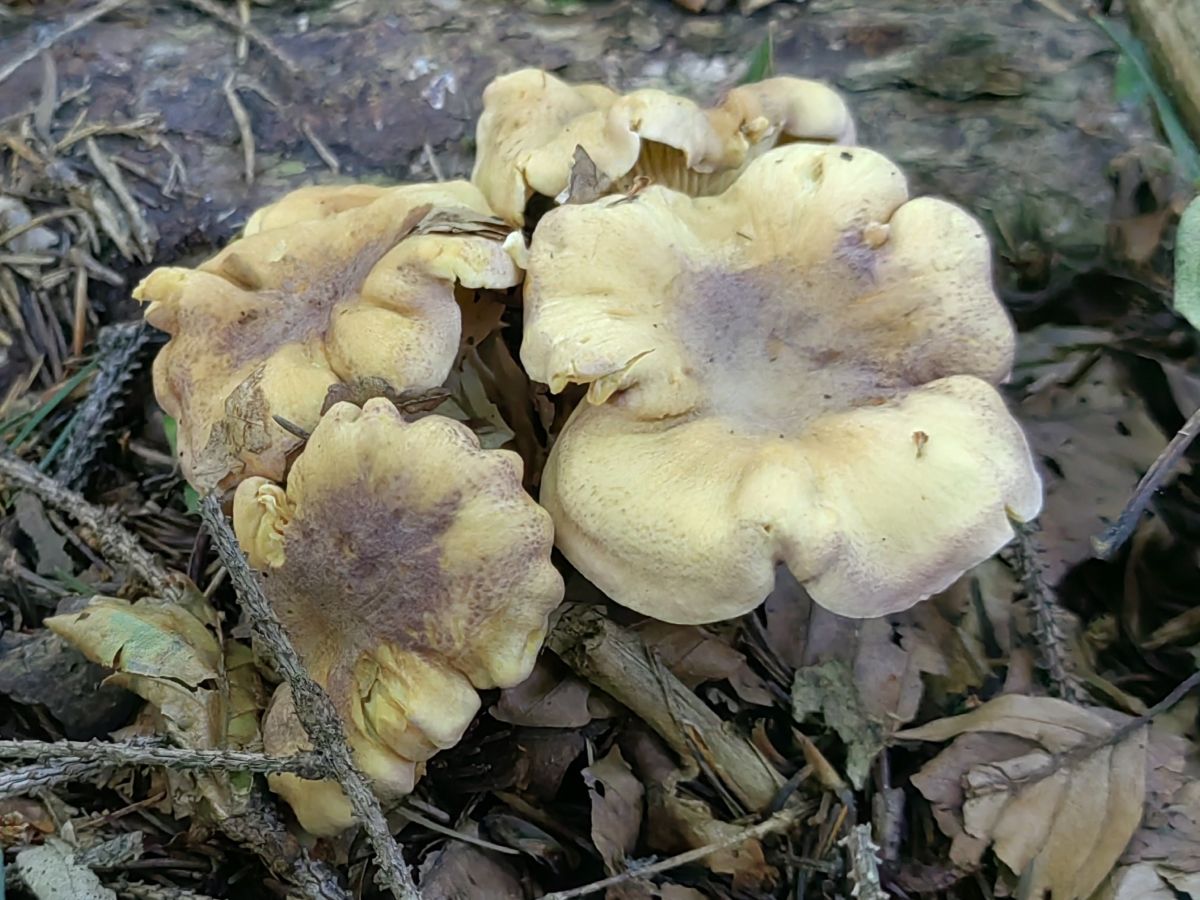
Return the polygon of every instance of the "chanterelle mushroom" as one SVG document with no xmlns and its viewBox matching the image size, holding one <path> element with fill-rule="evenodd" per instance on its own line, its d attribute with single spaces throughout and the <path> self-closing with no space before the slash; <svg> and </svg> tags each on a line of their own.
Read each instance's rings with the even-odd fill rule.
<svg viewBox="0 0 1200 900">
<path fill-rule="evenodd" d="M 558 391 L 571 381 L 591 387 L 555 445 L 544 476 L 541 499 L 554 517 L 558 544 L 570 561 L 615 601 L 672 623 L 712 621 L 748 612 L 770 593 L 778 564 L 783 562 L 821 604 L 843 615 L 866 617 L 902 610 L 945 585 L 1011 540 L 1010 517 L 1029 520 L 1040 510 L 1041 486 L 1022 432 L 993 388 L 1010 370 L 1014 341 L 1012 323 L 991 289 L 989 246 L 977 222 L 952 204 L 934 199 L 908 200 L 905 178 L 887 159 L 865 149 L 796 144 L 771 151 L 753 162 L 726 193 L 698 200 L 663 188 L 550 211 L 534 233 L 525 288 L 526 327 L 521 356 L 530 375 Z"/>
<path fill-rule="evenodd" d="M 782 76 L 731 89 L 719 105 L 705 110 L 689 100 L 658 90 L 644 89 L 622 96 L 599 84 L 569 85 L 546 72 L 528 68 L 497 78 L 485 88 L 483 111 L 476 130 L 477 155 L 472 180 L 479 186 L 497 214 L 514 223 L 523 224 L 525 205 L 534 193 L 554 198 L 567 188 L 577 146 L 581 147 L 596 166 L 598 177 L 619 191 L 638 176 L 697 196 L 721 193 L 753 158 L 781 143 L 796 140 L 824 140 L 852 144 L 856 130 L 845 106 L 836 93 L 817 82 Z"/>
<path fill-rule="evenodd" d="M 386 383 L 397 394 L 434 388 L 446 378 L 458 349 L 461 321 L 454 293 L 456 283 L 466 288 L 507 288 L 520 282 L 521 273 L 505 251 L 482 194 L 466 182 L 384 188 L 363 187 L 303 189 L 254 215 L 245 235 L 198 268 L 159 268 L 139 285 L 133 296 L 148 303 L 146 320 L 172 336 L 153 364 L 155 391 L 162 407 L 179 421 L 178 445 L 185 477 L 199 489 L 227 488 L 249 474 L 282 478 L 287 456 L 301 438 L 275 421 L 276 415 L 306 431 L 315 426 L 330 386 L 369 380 Z"/>
<path fill-rule="evenodd" d="M 548 615 L 562 599 L 563 582 L 550 560 L 553 537 L 551 519 L 522 489 L 520 457 L 506 450 L 482 450 L 474 434 L 462 424 L 436 415 L 407 422 L 389 401 L 374 398 L 361 408 L 338 402 L 322 418 L 288 474 L 286 489 L 259 476 L 241 482 L 234 498 L 234 530 L 252 565 L 265 572 L 264 589 L 308 670 L 342 712 L 355 760 L 385 796 L 408 793 L 429 756 L 456 743 L 480 706 L 476 689 L 513 686 L 529 675 L 545 635 Z M 349 825 L 350 809 L 337 790 L 283 775 L 272 780 L 310 830 L 326 833 Z M 263 731 L 269 752 L 284 752 L 303 743 L 286 692 L 274 700 Z"/>
</svg>

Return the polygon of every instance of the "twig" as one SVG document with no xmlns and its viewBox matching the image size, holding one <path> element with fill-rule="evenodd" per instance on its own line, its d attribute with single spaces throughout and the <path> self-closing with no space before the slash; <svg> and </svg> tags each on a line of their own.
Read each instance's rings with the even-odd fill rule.
<svg viewBox="0 0 1200 900">
<path fill-rule="evenodd" d="M 7 450 L 0 450 L 0 481 L 6 481 L 12 486 L 32 491 L 47 504 L 71 516 L 93 534 L 101 552 L 110 559 L 128 567 L 162 597 L 172 597 L 177 591 L 180 577 L 168 572 L 158 557 L 141 546 L 136 536 L 120 525 L 112 511 L 89 503 L 80 494 L 65 487 Z"/>
<path fill-rule="evenodd" d="M 131 193 L 118 167 L 101 150 L 94 138 L 88 137 L 84 142 L 87 154 L 97 172 L 104 180 L 112 191 L 128 218 L 134 238 L 141 253 L 141 262 L 149 263 L 153 258 L 158 236 L 154 228 L 145 220 L 140 206 Z"/>
<path fill-rule="evenodd" d="M 520 855 L 520 851 L 507 846 L 496 844 L 451 828 L 421 814 L 414 809 L 403 807 L 396 811 L 396 814 L 441 835 L 497 853 L 509 855 Z"/>
<path fill-rule="evenodd" d="M 570 900 L 603 891 L 610 887 L 670 870 L 703 859 L 712 854 L 739 844 L 785 830 L 793 824 L 798 816 L 807 811 L 803 806 L 780 812 L 757 824 L 740 830 L 718 841 L 645 866 L 640 866 L 584 886 L 544 895 L 543 900 Z"/>
<path fill-rule="evenodd" d="M 62 28 L 38 40 L 33 46 L 0 69 L 0 83 L 2 83 L 23 66 L 64 38 L 132 1 L 130 0 L 104 0 L 70 22 Z"/>
<path fill-rule="evenodd" d="M 239 131 L 243 154 L 244 176 L 247 184 L 252 184 L 254 180 L 256 148 L 252 125 L 248 114 L 238 95 L 232 73 L 226 80 L 223 86 L 223 90 L 226 100 Z"/>
<path fill-rule="evenodd" d="M 312 857 L 289 830 L 279 815 L 275 805 L 257 784 L 240 812 L 221 818 L 217 824 L 226 836 L 254 852 L 275 875 L 295 886 L 300 894 L 309 900 L 351 900 L 351 895 L 343 886 L 338 873 L 327 864 Z"/>
<path fill-rule="evenodd" d="M 1079 679 L 1072 670 L 1069 658 L 1068 641 L 1058 620 L 1058 607 L 1053 591 L 1043 578 L 1038 556 L 1036 533 L 1040 526 L 1034 522 L 1014 525 L 1016 539 L 1013 545 L 1013 553 L 1017 569 L 1033 614 L 1033 632 L 1041 651 L 1042 661 L 1051 681 L 1051 685 L 1057 695 L 1071 702 L 1081 704 L 1086 702 L 1087 695 Z"/>
<path fill-rule="evenodd" d="M 336 155 L 318 136 L 313 128 L 307 121 L 303 121 L 300 127 L 301 131 L 314 150 L 334 175 L 340 174 L 342 164 Z"/>
<path fill-rule="evenodd" d="M 54 473 L 55 480 L 69 488 L 77 490 L 85 486 L 96 454 L 104 447 L 107 426 L 121 405 L 127 385 L 143 364 L 142 352 L 154 339 L 155 332 L 146 325 L 143 319 L 107 325 L 99 331 L 96 357 L 97 371 L 86 397 L 77 408 L 68 426 L 70 430 L 65 447 L 57 462 Z"/>
<path fill-rule="evenodd" d="M 1182 682 L 1161 701 L 1139 716 L 1130 719 L 1109 733 L 1086 739 L 1068 750 L 1050 756 L 1045 763 L 1015 777 L 1006 778 L 1006 783 L 1013 787 L 1044 779 L 1064 767 L 1069 767 L 1108 746 L 1116 746 L 1136 732 L 1151 723 L 1154 718 L 1172 707 L 1190 692 L 1200 686 L 1200 670 Z"/>
<path fill-rule="evenodd" d="M 849 863 L 850 876 L 855 886 L 853 896 L 858 900 L 887 900 L 887 896 L 881 887 L 878 866 L 877 847 L 872 839 L 871 826 L 867 824 L 855 825 L 839 843 L 845 847 Z"/>
<path fill-rule="evenodd" d="M 89 781 L 105 774 L 113 767 L 108 763 L 101 761 L 76 758 L 68 758 L 45 763 L 41 762 L 0 771 L 0 799 L 26 795 L 36 789 L 51 787 L 66 781 Z"/>
<path fill-rule="evenodd" d="M 273 40 L 250 23 L 244 23 L 237 17 L 210 0 L 184 0 L 188 4 L 223 23 L 261 47 L 272 57 L 291 75 L 298 78 L 303 72 L 302 67 Z"/>
<path fill-rule="evenodd" d="M 719 716 L 669 671 L 653 666 L 650 650 L 642 640 L 610 620 L 594 607 L 575 606 L 564 609 L 547 639 L 547 646 L 581 677 L 605 691 L 645 721 L 683 759 L 695 759 L 693 738 L 702 737 L 706 761 L 744 807 L 758 812 L 768 807 L 785 780 L 747 739 L 733 731 Z"/>
<path fill-rule="evenodd" d="M 229 574 L 254 632 L 273 656 L 279 672 L 288 682 L 293 692 L 296 711 L 313 745 L 326 762 L 327 768 L 341 786 L 373 845 L 379 867 L 376 877 L 379 884 L 403 900 L 417 900 L 420 896 L 400 848 L 393 838 L 382 810 L 367 781 L 354 764 L 339 716 L 327 694 L 308 674 L 243 554 L 215 496 L 210 494 L 202 500 L 201 513 L 214 545 Z"/>
<path fill-rule="evenodd" d="M 284 772 L 293 773 L 309 779 L 327 778 L 327 770 L 315 753 L 302 753 L 289 757 L 275 758 L 252 752 L 225 750 L 203 750 L 139 744 L 70 741 L 48 742 L 41 741 L 1 740 L 0 745 L 0 759 L 27 759 L 54 760 L 60 764 L 83 762 L 99 762 L 108 765 L 153 765 L 179 770 L 203 770 L 220 769 L 270 774 Z"/>
<path fill-rule="evenodd" d="M 1092 539 L 1093 552 L 1096 557 L 1103 560 L 1109 560 L 1131 536 L 1146 508 L 1163 481 L 1186 451 L 1193 440 L 1200 431 L 1200 408 L 1197 408 L 1140 480 L 1130 500 L 1114 524 L 1101 535 Z"/>
<path fill-rule="evenodd" d="M 111 887 L 117 890 L 119 894 L 132 900 L 215 900 L 210 895 L 202 894 L 182 888 L 166 885 L 150 884 L 143 882 L 130 881 L 124 878 L 120 878 L 111 883 Z"/>
</svg>

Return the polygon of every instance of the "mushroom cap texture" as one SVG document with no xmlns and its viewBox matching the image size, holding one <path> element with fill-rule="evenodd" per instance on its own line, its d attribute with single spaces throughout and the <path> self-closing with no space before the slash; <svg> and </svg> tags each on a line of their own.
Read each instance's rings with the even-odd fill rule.
<svg viewBox="0 0 1200 900">
<path fill-rule="evenodd" d="M 866 149 L 793 144 L 760 156 L 721 196 L 697 199 L 655 186 L 631 200 L 611 198 L 549 211 L 534 232 L 525 287 L 525 330 L 521 357 L 531 377 L 558 391 L 569 383 L 589 384 L 587 398 L 559 435 L 543 476 L 541 501 L 555 518 L 557 544 L 575 567 L 613 599 L 645 614 L 680 624 L 715 621 L 748 612 L 766 597 L 784 563 L 818 603 L 843 616 L 872 617 L 902 610 L 944 587 L 1012 539 L 1011 517 L 1028 521 L 1041 509 L 1041 485 L 1024 436 L 994 387 L 1011 369 L 1015 339 L 1011 321 L 991 289 L 989 244 L 977 222 L 957 206 L 935 199 L 908 199 L 905 178 L 888 159 Z"/>
<path fill-rule="evenodd" d="M 624 190 L 638 176 L 648 176 L 652 182 L 694 195 L 711 195 L 723 191 L 750 161 L 778 144 L 796 140 L 854 143 L 855 129 L 847 109 L 837 93 L 819 82 L 781 76 L 733 88 L 717 106 L 705 110 L 687 99 L 654 89 L 638 90 L 623 96 L 599 84 L 570 85 L 543 71 L 529 68 L 496 78 L 486 87 L 476 134 L 477 156 L 472 177 L 499 217 L 523 225 L 525 204 L 534 193 L 556 198 L 568 185 L 576 147 L 581 145 L 614 190 Z"/>
<path fill-rule="evenodd" d="M 289 472 L 286 489 L 259 476 L 241 482 L 234 497 L 234 530 L 252 565 L 263 571 L 265 592 L 311 676 L 326 689 L 342 715 L 357 763 L 386 796 L 410 792 L 425 759 L 457 743 L 480 706 L 477 689 L 514 686 L 529 675 L 545 636 L 548 617 L 563 597 L 563 581 L 551 562 L 553 527 L 549 515 L 523 490 L 521 458 L 509 451 L 481 449 L 477 437 L 459 422 L 433 415 L 409 422 L 385 399 L 370 399 L 362 408 L 338 402 L 323 416 Z M 293 779 L 295 790 L 284 793 L 303 823 L 325 832 L 345 825 L 347 814 L 321 804 L 311 808 L 305 790 Z M 264 738 L 276 748 L 295 747 L 285 710 L 269 716 Z"/>
<path fill-rule="evenodd" d="M 154 387 L 161 407 L 178 421 L 178 448 L 185 477 L 200 491 L 232 487 L 240 478 L 257 475 L 280 479 L 299 438 L 274 420 L 276 415 L 308 431 L 314 428 L 331 385 L 380 378 L 398 393 L 440 386 L 453 364 L 461 333 L 461 314 L 454 295 L 455 283 L 467 288 L 507 288 L 519 283 L 522 274 L 498 240 L 476 234 L 421 233 L 415 230 L 431 209 L 449 209 L 469 219 L 492 216 L 480 192 L 467 182 L 382 188 L 367 186 L 301 189 L 253 215 L 243 237 L 194 269 L 174 267 L 156 269 L 135 289 L 134 298 L 148 302 L 146 320 L 172 336 L 153 363 Z"/>
</svg>

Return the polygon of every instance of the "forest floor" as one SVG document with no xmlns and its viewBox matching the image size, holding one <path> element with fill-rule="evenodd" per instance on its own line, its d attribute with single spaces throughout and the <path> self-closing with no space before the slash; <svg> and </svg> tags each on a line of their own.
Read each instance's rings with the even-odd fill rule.
<svg viewBox="0 0 1200 900">
<path fill-rule="evenodd" d="M 1045 483 L 1045 511 L 1001 553 L 931 600 L 887 619 L 849 620 L 823 610 L 785 578 L 759 610 L 711 627 L 665 625 L 618 608 L 564 564 L 568 597 L 531 679 L 514 689 L 485 692 L 482 710 L 459 745 L 436 756 L 410 799 L 384 812 L 426 899 L 598 896 L 617 898 L 1013 897 L 1200 898 L 1200 794 L 1196 790 L 1200 641 L 1200 486 L 1185 442 L 1150 490 L 1137 487 L 1200 405 L 1196 333 L 1173 304 L 1176 223 L 1200 180 L 1196 147 L 1122 12 L 1070 0 L 826 0 L 691 12 L 663 0 L 502 3 L 462 0 L 0 2 L 0 6 L 0 440 L 0 761 L 0 898 L 379 897 L 375 844 L 359 829 L 319 841 L 301 833 L 264 783 L 274 764 L 212 720 L 237 694 L 253 734 L 277 673 L 253 652 L 233 574 L 175 460 L 174 424 L 155 403 L 149 366 L 164 337 L 142 325 L 130 288 L 156 265 L 198 263 L 234 237 L 254 209 L 305 183 L 429 181 L 469 176 L 482 89 L 494 76 L 528 65 L 625 89 L 659 85 L 705 102 L 766 70 L 826 80 L 844 95 L 859 125 L 859 142 L 891 157 L 909 176 L 912 194 L 949 197 L 981 220 L 993 244 L 997 290 L 1019 328 L 1017 365 L 1003 392 L 1030 440 Z M 487 410 L 534 409 L 533 389 L 514 361 L 522 323 L 511 314 L 477 326 Z M 117 615 L 71 643 L 43 625 L 102 596 L 138 600 L 175 598 L 162 616 Z M 544 459 L 552 430 L 533 413 L 503 423 L 531 466 Z M 237 745 L 254 758 L 202 753 Z"/>
</svg>

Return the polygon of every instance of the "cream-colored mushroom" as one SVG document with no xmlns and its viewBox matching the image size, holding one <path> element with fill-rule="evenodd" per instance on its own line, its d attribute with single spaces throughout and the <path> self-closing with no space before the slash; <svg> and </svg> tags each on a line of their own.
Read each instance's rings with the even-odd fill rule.
<svg viewBox="0 0 1200 900">
<path fill-rule="evenodd" d="M 525 206 L 534 193 L 556 199 L 568 186 L 577 146 L 589 156 L 608 190 L 624 190 L 638 177 L 694 195 L 711 195 L 723 191 L 752 160 L 776 145 L 796 140 L 853 143 L 855 130 L 847 109 L 838 95 L 822 83 L 789 77 L 778 77 L 733 88 L 718 105 L 707 110 L 684 98 L 646 88 L 622 96 L 597 83 L 572 86 L 541 70 L 525 69 L 497 78 L 485 89 L 483 111 L 476 130 L 477 157 L 472 178 L 498 215 L 515 224 L 523 223 Z"/>
<path fill-rule="evenodd" d="M 306 432 L 315 426 L 331 386 L 368 380 L 387 384 L 398 394 L 435 388 L 446 378 L 458 349 L 461 319 L 454 288 L 506 288 L 519 283 L 522 274 L 503 248 L 504 232 L 497 233 L 489 210 L 479 191 L 466 182 L 381 189 L 367 186 L 302 190 L 252 216 L 247 235 L 195 269 L 161 267 L 140 283 L 133 296 L 148 303 L 146 320 L 172 336 L 153 364 L 155 392 L 164 410 L 179 421 L 178 446 L 185 477 L 201 491 L 233 487 L 243 476 L 258 475 L 279 479 L 301 437 L 276 420 L 276 416 Z"/>
<path fill-rule="evenodd" d="M 562 599 L 563 582 L 550 560 L 553 537 L 551 519 L 522 489 L 520 458 L 507 450 L 482 450 L 474 434 L 463 425 L 437 415 L 406 421 L 389 401 L 374 398 L 362 407 L 337 403 L 322 418 L 290 470 L 285 487 L 258 476 L 241 482 L 234 498 L 234 529 L 251 563 L 263 571 L 265 592 L 309 672 L 341 710 L 355 760 L 385 797 L 409 793 L 431 755 L 456 743 L 479 708 L 478 689 L 513 686 L 529 675 L 546 633 L 548 615 Z M 306 829 L 327 834 L 350 824 L 350 807 L 334 787 L 314 791 L 310 783 L 285 775 L 272 777 L 272 786 L 285 797 Z M 286 692 L 276 696 L 263 726 L 267 752 L 288 753 L 306 744 Z"/>
<path fill-rule="evenodd" d="M 1024 436 L 994 387 L 1011 367 L 1014 336 L 1009 318 L 991 289 L 989 246 L 978 224 L 959 208 L 937 199 L 909 199 L 904 177 L 886 158 L 865 149 L 795 144 L 759 156 L 719 197 L 696 198 L 655 186 L 628 202 L 616 197 L 550 211 L 538 224 L 530 250 L 522 359 L 530 375 L 558 392 L 568 383 L 589 384 L 588 395 L 553 447 L 540 497 L 555 519 L 558 546 L 579 570 L 616 601 L 669 622 L 708 622 L 745 613 L 764 599 L 784 563 L 822 605 L 847 616 L 876 616 L 904 609 L 943 587 L 1012 539 L 1010 518 L 1029 519 L 1040 510 L 1041 488 Z"/>
</svg>

